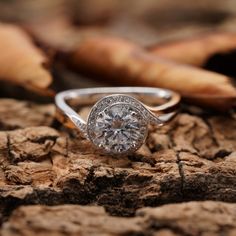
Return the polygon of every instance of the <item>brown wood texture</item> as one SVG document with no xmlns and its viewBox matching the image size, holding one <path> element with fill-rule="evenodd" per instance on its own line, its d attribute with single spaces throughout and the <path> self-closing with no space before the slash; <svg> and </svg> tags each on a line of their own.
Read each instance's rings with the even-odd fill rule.
<svg viewBox="0 0 236 236">
<path fill-rule="evenodd" d="M 58 236 L 71 235 L 82 235 L 86 236 L 97 235 L 110 236 L 114 235 L 119 236 L 126 236 L 130 235 L 137 236 L 153 235 L 164 236 L 178 236 L 182 235 L 186 236 L 203 235 L 230 235 L 232 236 L 236 234 L 236 205 L 227 203 L 215 202 L 205 201 L 207 202 L 196 202 L 166 205 L 158 208 L 145 208 L 137 211 L 135 217 L 129 218 L 121 218 L 108 216 L 102 207 L 84 207 L 76 205 L 67 205 L 50 207 L 42 206 L 29 206 L 19 208 L 11 217 L 8 223 L 4 224 L 2 232 L 5 236 L 18 235 L 37 235 L 41 236 L 48 235 Z"/>
<path fill-rule="evenodd" d="M 147 142 L 137 153 L 123 157 L 114 157 L 100 154 L 84 139 L 68 132 L 55 121 L 55 110 L 53 105 L 43 105 L 10 99 L 0 99 L 1 128 L 0 137 L 0 195 L 2 230 L 2 235 L 33 235 L 37 234 L 42 235 L 234 235 L 236 228 L 235 220 L 236 216 L 235 206 L 236 196 L 235 192 L 236 186 L 236 123 L 234 114 L 218 115 L 209 114 L 189 108 L 184 110 L 171 122 L 166 126 L 156 129 L 151 126 Z M 203 201 L 214 200 L 222 202 L 204 202 L 196 203 L 191 201 Z M 44 207 L 39 205 L 60 205 L 53 207 Z M 23 205 L 38 205 L 34 206 L 16 208 Z M 149 209 L 139 209 L 144 207 L 154 207 Z M 101 207 L 88 207 L 95 204 Z M 163 205 L 168 203 L 177 203 L 173 205 Z M 65 204 L 77 204 L 76 206 L 64 205 Z M 83 207 L 78 205 L 90 205 Z M 181 204 L 186 201 L 191 202 Z M 233 202 L 228 204 L 223 202 Z"/>
</svg>

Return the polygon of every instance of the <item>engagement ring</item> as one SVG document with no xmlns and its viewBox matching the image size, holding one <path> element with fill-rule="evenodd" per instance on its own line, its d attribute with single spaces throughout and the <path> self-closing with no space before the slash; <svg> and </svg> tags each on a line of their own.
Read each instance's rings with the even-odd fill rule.
<svg viewBox="0 0 236 236">
<path fill-rule="evenodd" d="M 77 127 L 86 138 L 92 142 L 96 147 L 105 152 L 111 154 L 128 154 L 136 151 L 144 143 L 147 136 L 149 124 L 156 125 L 162 125 L 174 117 L 177 111 L 180 100 L 180 96 L 176 93 L 166 89 L 142 87 L 107 87 L 103 88 L 97 88 L 77 89 L 60 92 L 56 96 L 55 100 L 58 113 L 57 118 L 66 126 L 72 128 Z M 86 122 L 72 107 L 72 100 L 78 101 L 76 105 L 83 106 L 94 105 L 91 109 Z"/>
</svg>

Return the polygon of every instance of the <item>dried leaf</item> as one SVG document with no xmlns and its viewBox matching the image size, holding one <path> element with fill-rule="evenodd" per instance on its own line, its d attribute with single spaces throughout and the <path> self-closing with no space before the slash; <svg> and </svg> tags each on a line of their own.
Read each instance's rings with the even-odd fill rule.
<svg viewBox="0 0 236 236">
<path fill-rule="evenodd" d="M 159 56 L 173 60 L 180 63 L 190 64 L 196 66 L 203 66 L 207 61 L 211 57 L 216 54 L 223 53 L 227 53 L 231 51 L 236 49 L 236 33 L 212 33 L 214 34 L 201 35 L 203 36 L 189 38 L 177 41 L 169 42 L 170 43 L 165 43 L 150 47 L 150 51 L 154 54 Z"/>
<path fill-rule="evenodd" d="M 110 82 L 125 85 L 129 84 L 134 85 L 142 85 L 164 87 L 179 91 L 187 100 L 203 106 L 213 107 L 219 109 L 227 109 L 233 106 L 235 102 L 235 89 L 230 83 L 230 79 L 226 76 L 219 74 L 172 62 L 161 58 L 143 49 L 139 46 L 121 39 L 108 36 L 101 36 L 101 29 L 87 27 L 79 29 L 71 25 L 68 19 L 57 20 L 48 23 L 47 25 L 40 23 L 38 25 L 28 26 L 31 32 L 40 43 L 59 52 L 67 53 L 66 62 L 73 65 L 79 72 L 85 72 L 89 75 L 94 75 L 106 79 Z"/>
<path fill-rule="evenodd" d="M 41 50 L 34 46 L 31 40 L 27 34 L 23 30 L 17 26 L 9 24 L 0 24 L 0 66 L 0 80 L 4 80 L 21 86 L 25 88 L 43 95 L 52 95 L 52 91 L 48 88 L 52 81 L 52 77 L 49 71 L 45 68 L 47 63 L 47 59 L 45 54 Z"/>
<path fill-rule="evenodd" d="M 184 98 L 189 99 L 197 104 L 223 110 L 228 109 L 236 104 L 236 89 L 231 85 L 230 80 L 227 76 L 182 64 L 175 63 L 169 60 L 159 57 L 148 52 L 136 45 L 121 39 L 113 38 L 98 37 L 88 39 L 81 42 L 76 50 L 70 54 L 71 64 L 80 71 L 95 75 L 108 80 L 110 82 L 125 85 L 129 84 L 133 85 L 154 86 L 172 89 L 179 92 Z"/>
<path fill-rule="evenodd" d="M 58 52 L 63 53 L 73 50 L 80 42 L 84 38 L 96 36 L 104 33 L 104 29 L 101 27 L 90 26 L 88 27 L 82 27 L 78 28 L 71 23 L 71 20 L 64 16 L 59 17 L 61 18 L 56 18 L 52 20 L 48 21 L 42 21 L 25 24 L 24 26 L 36 41 L 45 46 L 49 48 Z"/>
</svg>

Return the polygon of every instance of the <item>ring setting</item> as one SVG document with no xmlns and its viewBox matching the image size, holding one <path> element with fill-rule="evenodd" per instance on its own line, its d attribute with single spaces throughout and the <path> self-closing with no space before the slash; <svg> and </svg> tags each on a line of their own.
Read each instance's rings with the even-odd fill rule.
<svg viewBox="0 0 236 236">
<path fill-rule="evenodd" d="M 69 127 L 78 128 L 91 143 L 102 152 L 115 155 L 126 155 L 134 152 L 140 148 L 145 141 L 148 134 L 148 124 L 162 125 L 173 117 L 176 113 L 176 107 L 180 100 L 180 96 L 172 91 L 156 88 L 128 87 L 120 87 L 116 88 L 110 87 L 112 88 L 97 88 L 70 90 L 59 93 L 56 97 L 56 102 L 58 114 L 57 115 L 58 119 L 64 124 Z M 87 122 L 83 120 L 75 110 L 66 103 L 67 99 L 79 98 L 83 101 L 92 101 L 95 95 L 100 95 L 98 99 L 95 99 L 95 103 L 92 107 L 87 118 Z M 168 101 L 162 105 L 156 106 L 148 106 L 137 99 L 137 95 L 140 95 L 152 98 L 162 98 Z"/>
<path fill-rule="evenodd" d="M 137 150 L 143 143 L 146 138 L 148 130 L 148 122 L 147 122 L 149 113 L 138 101 L 131 97 L 123 95 L 112 95 L 103 98 L 94 105 L 88 117 L 87 128 L 88 137 L 93 144 L 98 147 L 103 149 L 107 152 L 115 154 L 120 154 L 133 152 Z"/>
</svg>

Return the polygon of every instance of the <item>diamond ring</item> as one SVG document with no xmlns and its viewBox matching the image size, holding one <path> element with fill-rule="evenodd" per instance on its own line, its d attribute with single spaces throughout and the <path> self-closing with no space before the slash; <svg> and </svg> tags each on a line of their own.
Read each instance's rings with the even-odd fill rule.
<svg viewBox="0 0 236 236">
<path fill-rule="evenodd" d="M 111 154 L 128 154 L 136 151 L 144 143 L 147 136 L 149 124 L 158 125 L 162 125 L 174 117 L 177 111 L 180 100 L 180 96 L 176 93 L 166 89 L 142 87 L 106 87 L 104 88 L 97 88 L 77 89 L 64 91 L 57 94 L 55 100 L 57 108 L 57 117 L 67 127 L 79 129 L 85 137 L 93 143 L 96 147 L 105 152 Z M 72 107 L 71 101 L 75 99 L 80 107 L 94 104 L 87 118 L 87 123 Z"/>
</svg>

